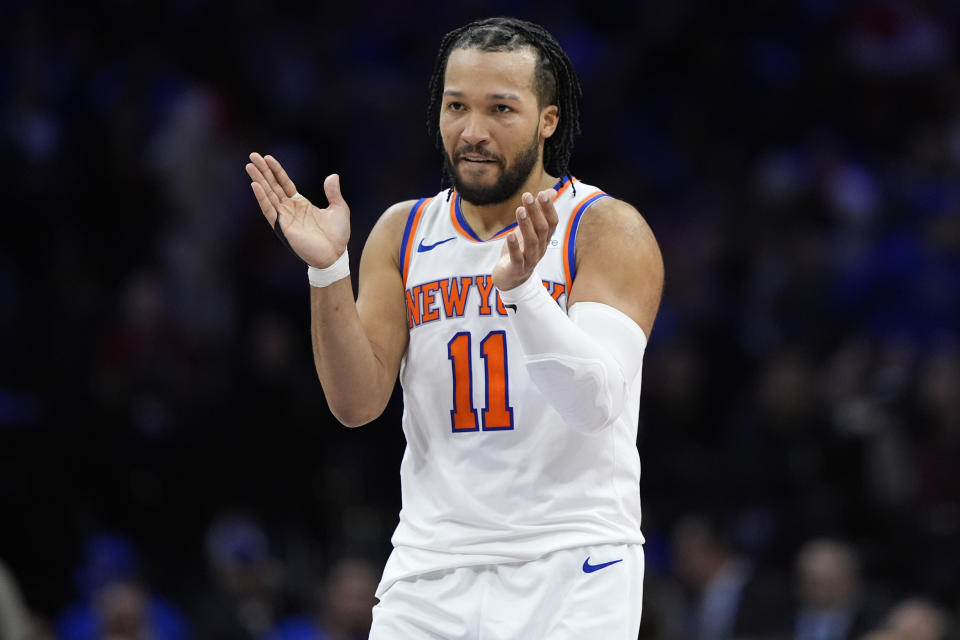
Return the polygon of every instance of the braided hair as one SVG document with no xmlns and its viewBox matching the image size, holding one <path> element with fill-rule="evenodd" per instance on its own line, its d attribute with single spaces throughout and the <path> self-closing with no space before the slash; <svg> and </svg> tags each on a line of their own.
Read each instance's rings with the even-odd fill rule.
<svg viewBox="0 0 960 640">
<path fill-rule="evenodd" d="M 534 73 L 533 89 L 538 98 L 539 107 L 556 104 L 559 111 L 559 121 L 555 133 L 544 142 L 543 167 L 549 174 L 560 177 L 569 176 L 569 165 L 575 136 L 580 133 L 579 117 L 582 92 L 577 76 L 570 60 L 554 37 L 542 27 L 533 23 L 510 17 L 494 17 L 475 21 L 447 33 L 441 42 L 430 81 L 430 98 L 428 107 L 427 128 L 439 151 L 445 153 L 439 126 L 439 119 L 447 62 L 453 49 L 478 49 L 484 52 L 517 50 L 528 46 L 537 53 L 537 62 Z M 446 181 L 450 176 L 444 175 Z"/>
</svg>

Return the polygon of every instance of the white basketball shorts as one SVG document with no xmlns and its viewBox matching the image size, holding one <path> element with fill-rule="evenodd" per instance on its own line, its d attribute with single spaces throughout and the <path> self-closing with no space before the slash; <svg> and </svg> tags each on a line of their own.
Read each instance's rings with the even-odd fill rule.
<svg viewBox="0 0 960 640">
<path fill-rule="evenodd" d="M 642 544 L 609 544 L 560 550 L 530 562 L 470 566 L 428 573 L 394 582 L 381 596 L 380 602 L 373 608 L 373 622 L 369 640 L 540 640 L 635 640 L 638 636 L 641 612 L 644 559 Z"/>
</svg>

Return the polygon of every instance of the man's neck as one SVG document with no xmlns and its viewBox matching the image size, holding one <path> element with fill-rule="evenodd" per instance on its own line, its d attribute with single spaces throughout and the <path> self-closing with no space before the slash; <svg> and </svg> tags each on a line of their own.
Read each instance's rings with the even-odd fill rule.
<svg viewBox="0 0 960 640">
<path fill-rule="evenodd" d="M 469 225 L 479 238 L 486 240 L 516 221 L 516 211 L 522 204 L 522 195 L 527 192 L 536 197 L 539 192 L 554 187 L 559 179 L 551 176 L 542 170 L 533 171 L 530 176 L 512 197 L 501 203 L 481 206 L 475 205 L 462 198 L 461 203 L 461 212 Z"/>
</svg>

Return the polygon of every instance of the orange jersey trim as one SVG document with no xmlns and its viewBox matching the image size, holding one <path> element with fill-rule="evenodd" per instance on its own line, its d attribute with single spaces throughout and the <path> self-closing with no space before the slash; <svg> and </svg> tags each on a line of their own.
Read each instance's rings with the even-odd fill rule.
<svg viewBox="0 0 960 640">
<path fill-rule="evenodd" d="M 454 190 L 450 199 L 450 215 L 451 221 L 456 231 L 469 240 L 473 242 L 479 242 L 475 235 L 462 224 L 461 223 L 457 214 L 457 205 L 459 194 Z"/>
<path fill-rule="evenodd" d="M 576 271 L 575 258 L 575 250 L 576 234 L 582 214 L 593 202 L 603 197 L 611 197 L 603 191 L 596 191 L 583 198 L 574 208 L 574 212 L 571 216 L 566 229 L 562 250 L 563 254 L 563 267 L 567 294 L 569 297 Z"/>
<path fill-rule="evenodd" d="M 556 194 L 554 198 L 554 202 L 559 199 L 560 195 L 571 185 L 576 178 L 574 176 L 563 181 L 562 186 L 558 189 Z"/>
<path fill-rule="evenodd" d="M 517 226 L 517 223 L 512 223 L 486 240 L 481 239 L 467 224 L 460 209 L 460 197 L 457 191 L 453 191 L 450 200 L 450 215 L 451 221 L 456 231 L 467 239 L 473 242 L 484 242 L 499 239 L 504 237 Z M 560 196 L 573 182 L 577 178 L 571 177 L 572 178 L 563 179 L 554 186 L 557 192 L 552 200 L 556 202 Z"/>
<path fill-rule="evenodd" d="M 402 266 L 401 270 L 404 287 L 406 287 L 407 279 L 409 271 L 413 246 L 419 224 L 424 210 L 433 198 L 428 198 L 423 200 L 416 206 L 412 209 L 410 217 L 407 223 L 402 242 L 403 247 Z"/>
</svg>

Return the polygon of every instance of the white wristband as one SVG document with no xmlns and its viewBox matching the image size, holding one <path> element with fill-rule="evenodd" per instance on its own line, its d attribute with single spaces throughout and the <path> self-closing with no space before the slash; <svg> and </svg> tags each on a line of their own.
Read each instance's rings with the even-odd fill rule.
<svg viewBox="0 0 960 640">
<path fill-rule="evenodd" d="M 328 286 L 350 275 L 348 251 L 345 249 L 341 255 L 331 266 L 324 268 L 317 268 L 312 266 L 308 266 L 308 278 L 311 286 L 320 288 Z"/>
<path fill-rule="evenodd" d="M 539 275 L 535 269 L 525 281 L 510 290 L 504 291 L 498 289 L 502 302 L 512 304 L 516 304 L 521 302 L 528 303 L 539 298 L 541 303 L 544 301 L 542 293 L 547 293 L 546 300 L 552 302 L 554 301 L 543 285 Z"/>
</svg>

